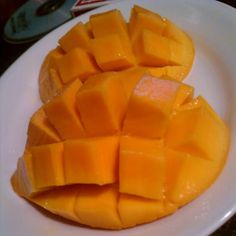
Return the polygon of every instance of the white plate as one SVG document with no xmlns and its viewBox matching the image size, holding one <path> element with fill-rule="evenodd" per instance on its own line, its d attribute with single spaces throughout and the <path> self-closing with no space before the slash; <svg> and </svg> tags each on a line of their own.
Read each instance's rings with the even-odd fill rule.
<svg viewBox="0 0 236 236">
<path fill-rule="evenodd" d="M 90 236 L 109 235 L 121 236 L 128 235 L 155 235 L 196 236 L 209 234 L 226 221 L 236 210 L 236 105 L 236 95 L 235 91 L 236 81 L 236 12 L 233 8 L 212 0 L 180 0 L 176 1 L 166 0 L 142 0 L 138 1 L 124 1 L 114 5 L 107 6 L 86 14 L 66 24 L 52 32 L 37 43 L 15 62 L 5 73 L 0 80 L 0 192 L 0 235 L 18 236 L 29 235 L 40 236 L 45 235 L 49 236 L 76 235 Z M 17 158 L 22 154 L 26 138 L 27 125 L 31 115 L 41 104 L 39 99 L 37 81 L 40 66 L 44 57 L 49 50 L 56 46 L 58 38 L 79 20 L 87 21 L 91 14 L 114 8 L 120 9 L 127 18 L 131 7 L 135 3 L 140 4 L 169 18 L 188 32 L 192 37 L 196 46 L 196 57 L 192 71 L 186 82 L 195 86 L 197 94 L 202 94 L 227 122 L 231 131 L 231 145 L 229 157 L 225 167 L 221 175 L 214 184 L 200 197 L 180 210 L 174 215 L 152 223 L 121 231 L 111 231 L 95 230 L 67 223 L 51 217 L 46 216 L 27 202 L 17 196 L 13 191 L 10 184 L 10 178 L 16 167 Z"/>
</svg>

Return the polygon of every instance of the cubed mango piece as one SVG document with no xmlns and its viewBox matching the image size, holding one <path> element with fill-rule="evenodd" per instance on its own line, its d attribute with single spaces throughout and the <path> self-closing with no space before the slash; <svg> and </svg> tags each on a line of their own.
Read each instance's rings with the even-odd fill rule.
<svg viewBox="0 0 236 236">
<path fill-rule="evenodd" d="M 36 112 L 34 113 L 30 120 L 27 133 L 28 135 L 27 141 L 27 145 L 32 146 L 37 145 L 48 144 L 58 142 L 60 141 L 60 137 L 55 129 L 50 123 L 47 117 L 43 108 L 41 108 Z"/>
<path fill-rule="evenodd" d="M 117 133 L 121 128 L 121 123 L 123 119 L 127 104 L 127 100 L 124 89 L 122 85 L 120 80 L 114 78 L 112 73 L 104 73 L 91 77 L 86 81 L 77 94 L 77 107 L 80 113 L 82 122 L 88 135 L 105 135 Z"/>
<path fill-rule="evenodd" d="M 76 109 L 76 94 L 79 89 L 82 85 L 81 81 L 78 79 L 75 80 L 64 89 L 63 92 L 48 103 L 44 105 L 44 110 L 50 122 L 55 128 L 59 134 L 62 139 L 78 138 L 84 136 L 85 132 L 83 127 L 81 123 L 79 114 Z"/>
<path fill-rule="evenodd" d="M 55 63 L 57 60 L 65 55 L 65 53 L 61 47 L 59 46 L 57 46 L 57 47 L 50 51 L 47 55 L 43 63 L 41 68 L 44 69 L 48 70 L 50 68 L 56 69 L 56 65 Z"/>
<path fill-rule="evenodd" d="M 44 192 L 30 198 L 31 201 L 49 211 L 55 214 L 66 218 L 78 222 L 78 217 L 75 213 L 74 209 L 75 203 L 79 189 L 79 187 L 77 186 L 62 186 L 64 187 L 57 188 L 50 190 Z"/>
<path fill-rule="evenodd" d="M 165 164 L 165 158 L 163 148 L 160 141 L 158 140 L 145 139 L 126 136 L 122 136 L 120 142 L 119 172 L 119 190 L 121 193 L 125 193 L 139 196 L 152 199 L 161 200 L 163 197 L 164 192 Z"/>
<path fill-rule="evenodd" d="M 106 36 L 112 34 L 117 34 L 128 39 L 128 32 L 127 28 L 126 23 L 120 11 L 118 10 L 112 10 L 103 13 L 92 15 L 90 18 L 90 23 L 93 34 L 95 38 Z"/>
<path fill-rule="evenodd" d="M 185 67 L 189 70 L 191 67 L 193 62 L 194 56 L 193 52 L 187 48 L 187 46 L 175 41 L 171 39 L 169 39 L 170 51 L 171 51 L 170 62 L 169 64 L 172 65 L 181 65 Z"/>
<path fill-rule="evenodd" d="M 165 67 L 166 71 L 166 76 L 167 76 L 174 79 L 178 81 L 181 81 L 186 77 L 190 70 L 191 66 L 190 67 L 182 66 L 167 66 Z"/>
<path fill-rule="evenodd" d="M 39 78 L 39 89 L 40 97 L 41 99 L 44 103 L 48 101 L 60 90 L 62 86 L 62 82 L 59 76 L 57 78 L 58 73 L 56 67 L 55 61 L 60 58 L 65 54 L 61 48 L 59 47 L 58 47 L 50 51 L 44 60 L 42 65 L 40 69 Z"/>
<path fill-rule="evenodd" d="M 188 66 L 189 61 L 188 54 L 186 51 L 186 47 L 180 43 L 177 42 L 171 39 L 169 39 L 170 55 L 169 64 L 172 65 L 179 65 Z"/>
<path fill-rule="evenodd" d="M 81 22 L 79 22 L 73 27 L 64 35 L 59 39 L 59 43 L 65 52 L 68 52 L 73 49 L 77 47 L 83 48 L 84 49 L 88 51 L 90 51 L 89 45 L 89 41 L 91 37 L 85 25 Z"/>
<path fill-rule="evenodd" d="M 56 69 L 52 68 L 48 68 L 47 74 L 45 74 L 45 78 L 42 80 L 40 80 L 40 82 L 39 86 L 41 99 L 42 99 L 44 103 L 48 102 L 49 101 L 60 92 L 63 88 L 63 84 L 59 74 Z"/>
<path fill-rule="evenodd" d="M 165 19 L 164 19 L 157 13 L 146 8 L 144 8 L 138 5 L 134 5 L 132 9 L 131 16 L 131 18 L 133 14 L 142 13 L 143 13 L 147 14 L 152 15 L 160 19 L 161 20 L 165 21 Z"/>
<path fill-rule="evenodd" d="M 65 180 L 66 184 L 82 183 L 91 184 L 97 184 L 102 185 L 115 182 L 118 178 L 118 171 L 117 167 L 118 161 L 118 151 L 119 137 L 113 136 L 108 137 L 90 138 L 85 139 L 71 140 L 65 141 L 64 161 L 65 175 Z"/>
<path fill-rule="evenodd" d="M 41 189 L 36 187 L 34 174 L 33 171 L 32 159 L 32 155 L 30 151 L 26 150 L 21 158 L 18 159 L 17 167 L 17 171 L 15 173 L 15 184 L 14 184 L 16 188 L 15 191 L 19 192 L 17 193 L 24 197 L 30 197 L 34 195 L 34 194 L 44 190 L 46 188 L 41 188 Z"/>
<path fill-rule="evenodd" d="M 156 77 L 163 78 L 163 79 L 166 78 L 175 79 L 173 80 L 181 81 L 185 78 L 189 71 L 189 68 L 185 66 L 164 66 L 162 67 L 147 67 L 147 69 L 151 75 Z"/>
<path fill-rule="evenodd" d="M 155 77 L 161 78 L 166 75 L 166 68 L 165 66 L 163 67 L 147 67 L 147 72 L 148 70 L 149 74 Z"/>
<path fill-rule="evenodd" d="M 182 63 L 186 66 L 187 66 L 187 71 L 189 71 L 192 65 L 195 53 L 195 51 L 193 43 L 190 37 L 181 29 L 170 21 L 166 19 L 166 25 L 165 29 L 163 33 L 164 36 L 177 42 L 183 45 L 184 51 L 184 52 L 182 55 L 182 59 L 183 59 Z"/>
<path fill-rule="evenodd" d="M 170 149 L 166 151 L 166 196 L 168 200 L 181 206 L 189 202 L 195 198 L 199 195 L 211 185 L 218 175 L 222 167 L 222 164 L 217 162 L 205 159 L 185 153 L 171 150 Z"/>
<path fill-rule="evenodd" d="M 166 25 L 164 20 L 159 16 L 152 14 L 141 12 L 135 12 L 134 8 L 133 7 L 131 18 L 129 24 L 129 31 L 131 39 L 132 40 L 136 38 L 134 37 L 137 37 L 143 29 L 147 29 L 153 32 L 161 35 L 162 34 L 164 30 Z"/>
<path fill-rule="evenodd" d="M 170 61 L 171 54 L 169 42 L 169 39 L 158 34 L 154 33 L 149 30 L 145 29 L 140 32 L 140 33 L 135 39 L 132 43 L 135 56 L 137 57 L 137 60 L 140 65 L 147 66 L 156 66 L 158 67 L 165 66 L 169 65 Z"/>
<path fill-rule="evenodd" d="M 145 137 L 154 138 L 158 138 L 163 137 L 166 130 L 170 114 L 171 114 L 172 108 L 180 83 L 172 80 L 160 79 L 153 77 L 149 75 L 144 75 L 141 79 L 137 84 L 130 99 L 123 127 L 123 133 L 131 135 L 135 135 Z"/>
<path fill-rule="evenodd" d="M 67 53 L 67 54 L 57 60 L 56 61 L 56 65 L 59 72 L 62 80 L 65 84 L 69 82 L 78 78 L 82 81 L 84 81 L 90 76 L 95 74 L 99 72 L 99 70 L 94 60 L 90 54 L 85 50 L 81 48 L 75 48 L 71 50 Z"/>
<path fill-rule="evenodd" d="M 149 73 L 147 69 L 142 67 L 134 67 L 132 68 L 118 72 L 116 75 L 121 81 L 125 90 L 125 91 L 127 98 L 128 99 L 129 99 L 136 85 L 141 78 L 144 74 L 148 74 Z"/>
<path fill-rule="evenodd" d="M 125 40 L 128 40 L 123 37 L 122 37 L 117 34 L 111 34 L 103 36 L 93 39 L 90 42 L 91 49 L 96 61 L 98 65 L 103 71 L 120 70 L 131 67 L 135 65 L 135 60 L 133 55 L 131 49 Z"/>
<path fill-rule="evenodd" d="M 153 221 L 165 215 L 165 210 L 164 205 L 162 201 L 148 199 L 131 195 L 125 194 L 120 194 L 118 205 L 118 209 L 122 224 L 126 227 L 131 227 L 136 225 L 145 223 Z"/>
<path fill-rule="evenodd" d="M 229 139 L 229 131 L 226 125 L 203 98 L 199 97 L 200 102 L 195 101 L 195 103 L 190 106 L 186 105 L 186 110 L 185 107 L 176 112 L 176 114 L 172 118 L 169 124 L 167 133 L 166 134 L 166 145 L 180 151 L 186 152 L 206 159 L 216 161 L 223 162 L 227 154 Z"/>
<path fill-rule="evenodd" d="M 166 26 L 164 31 L 163 34 L 166 37 L 175 40 L 177 42 L 183 44 L 181 45 L 185 45 L 188 50 L 194 52 L 194 49 L 193 44 L 189 36 L 181 29 L 175 24 L 170 21 L 171 20 L 166 19 Z"/>
<path fill-rule="evenodd" d="M 63 157 L 63 153 L 64 147 L 63 143 L 56 143 L 54 144 L 50 144 L 32 147 L 31 146 L 30 150 L 32 154 L 31 158 L 34 178 L 36 188 L 41 188 L 59 186 L 64 185 L 64 178 Z"/>
<path fill-rule="evenodd" d="M 118 195 L 117 191 L 114 187 L 110 185 L 100 186 L 100 187 L 93 185 L 85 186 L 81 186 L 79 193 L 76 200 L 75 207 L 75 211 L 79 218 L 79 222 L 83 224 L 88 225 L 92 227 L 96 227 L 108 229 L 118 229 L 122 228 L 121 222 L 117 211 Z"/>
<path fill-rule="evenodd" d="M 176 95 L 173 107 L 176 109 L 177 108 L 184 104 L 185 104 L 192 101 L 193 97 L 194 89 L 192 86 L 182 83 L 181 83 L 179 87 L 178 91 Z"/>
</svg>

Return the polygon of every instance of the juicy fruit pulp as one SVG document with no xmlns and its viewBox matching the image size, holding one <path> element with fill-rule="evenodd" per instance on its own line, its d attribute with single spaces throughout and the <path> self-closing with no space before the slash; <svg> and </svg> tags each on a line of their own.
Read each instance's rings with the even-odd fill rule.
<svg viewBox="0 0 236 236">
<path fill-rule="evenodd" d="M 185 78 L 191 69 L 195 53 L 193 43 L 188 35 L 170 21 L 157 14 L 138 6 L 134 6 L 132 10 L 129 22 L 126 22 L 118 9 L 99 14 L 92 15 L 87 23 L 79 22 L 60 38 L 58 42 L 60 46 L 52 50 L 47 56 L 41 68 L 39 79 L 40 95 L 41 99 L 44 103 L 48 101 L 59 92 L 69 83 L 78 78 L 83 82 L 87 80 L 90 76 L 103 72 L 114 71 L 122 71 L 126 69 L 141 67 L 146 70 L 152 75 L 160 77 L 170 77 L 176 80 L 181 81 Z"/>
<path fill-rule="evenodd" d="M 40 76 L 40 90 L 43 101 L 47 101 L 31 118 L 28 129 L 28 139 L 24 154 L 18 161 L 17 169 L 12 178 L 13 189 L 21 196 L 53 213 L 82 224 L 97 228 L 114 229 L 121 229 L 152 221 L 172 213 L 198 196 L 214 182 L 223 167 L 227 154 L 229 143 L 229 131 L 225 124 L 202 97 L 193 98 L 193 87 L 180 82 L 191 67 L 194 53 L 192 43 L 186 34 L 167 20 L 152 12 L 137 6 L 133 7 L 128 28 L 119 11 L 115 10 L 92 16 L 88 24 L 79 23 L 59 40 L 61 46 L 50 53 L 43 64 Z M 111 43 L 109 52 L 102 53 L 105 45 Z M 46 67 L 54 70 L 51 77 Z M 158 38 L 160 45 L 154 45 Z M 75 65 L 81 61 L 81 66 Z M 60 83 L 56 82 L 59 77 Z"/>
</svg>

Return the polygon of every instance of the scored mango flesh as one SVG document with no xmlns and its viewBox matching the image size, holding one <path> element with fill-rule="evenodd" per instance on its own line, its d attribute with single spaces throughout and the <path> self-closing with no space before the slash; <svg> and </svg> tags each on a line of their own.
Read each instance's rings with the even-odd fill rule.
<svg viewBox="0 0 236 236">
<path fill-rule="evenodd" d="M 187 75 L 191 69 L 195 54 L 193 42 L 189 36 L 172 22 L 156 13 L 135 5 L 131 11 L 129 22 L 126 22 L 119 10 L 113 10 L 91 16 L 87 23 L 80 22 L 75 25 L 58 40 L 59 46 L 49 52 L 42 65 L 39 78 L 39 88 L 41 100 L 45 103 L 57 94 L 61 92 L 62 88 L 78 77 L 83 83 L 91 76 L 103 72 L 118 71 L 122 71 L 126 69 L 141 67 L 154 76 L 163 77 L 170 77 L 181 82 Z"/>
<path fill-rule="evenodd" d="M 94 228 L 121 229 L 153 221 L 173 213 L 179 208 L 196 198 L 213 183 L 223 168 L 229 148 L 229 130 L 225 124 L 202 96 L 194 97 L 194 88 L 181 82 L 191 68 L 194 55 L 192 40 L 175 25 L 157 14 L 138 6 L 133 6 L 128 27 L 119 11 L 115 10 L 92 16 L 87 24 L 78 23 L 59 40 L 59 46 L 48 54 L 42 66 L 39 83 L 41 97 L 44 103 L 33 115 L 28 126 L 28 137 L 24 153 L 18 160 L 17 168 L 12 178 L 12 185 L 17 194 L 51 212 L 65 218 Z"/>
</svg>

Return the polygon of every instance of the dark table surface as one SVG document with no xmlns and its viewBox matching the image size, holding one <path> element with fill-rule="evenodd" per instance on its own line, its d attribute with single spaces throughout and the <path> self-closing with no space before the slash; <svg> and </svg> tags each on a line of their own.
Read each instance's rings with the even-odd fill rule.
<svg viewBox="0 0 236 236">
<path fill-rule="evenodd" d="M 26 0 L 17 0 L 19 1 L 11 0 L 0 0 L 0 36 L 1 34 L 0 41 L 0 76 L 17 58 L 31 46 L 37 41 L 21 44 L 10 44 L 4 41 L 2 36 L 3 28 L 5 23 L 9 17 L 9 16 L 13 14 L 17 8 L 19 8 L 22 4 L 26 2 Z M 210 236 L 236 236 L 236 214 L 221 227 Z M 220 0 L 220 1 L 232 6 L 232 7 L 236 8 L 236 0 Z"/>
</svg>

